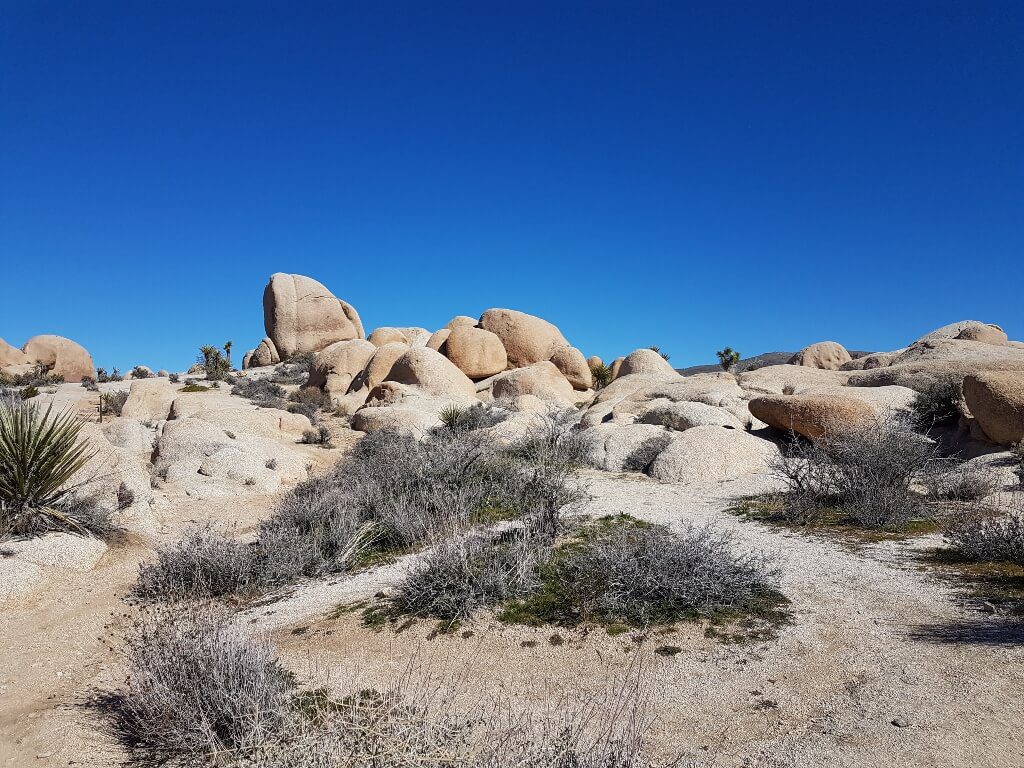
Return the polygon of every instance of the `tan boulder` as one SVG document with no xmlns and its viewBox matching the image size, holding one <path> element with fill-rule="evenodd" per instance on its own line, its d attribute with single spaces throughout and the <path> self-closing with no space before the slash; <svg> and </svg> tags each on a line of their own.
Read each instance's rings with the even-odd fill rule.
<svg viewBox="0 0 1024 768">
<path fill-rule="evenodd" d="M 495 308 L 484 312 L 478 324 L 481 328 L 497 335 L 506 351 L 509 365 L 515 368 L 525 367 L 535 363 L 550 360 L 555 351 L 569 344 L 558 328 L 549 322 L 538 317 L 514 310 Z"/>
<path fill-rule="evenodd" d="M 391 381 L 412 386 L 427 394 L 439 396 L 464 395 L 475 398 L 476 388 L 472 381 L 452 362 L 442 354 L 425 346 L 412 348 L 395 361 L 386 381 Z"/>
<path fill-rule="evenodd" d="M 956 339 L 964 329 L 975 326 L 986 326 L 1000 330 L 1002 330 L 998 325 L 990 324 L 975 320 L 965 320 L 948 324 L 932 331 L 919 338 L 915 343 L 940 339 Z"/>
<path fill-rule="evenodd" d="M 426 344 L 427 347 L 445 354 L 445 344 L 453 330 L 449 328 L 442 328 L 432 334 Z"/>
<path fill-rule="evenodd" d="M 863 423 L 876 417 L 876 410 L 862 400 L 837 394 L 809 393 L 805 394 L 757 396 L 749 401 L 749 409 L 753 416 L 775 428 L 784 431 L 793 431 L 810 439 L 817 439 L 825 435 L 842 431 L 846 426 Z"/>
<path fill-rule="evenodd" d="M 566 345 L 556 349 L 551 358 L 551 362 L 557 367 L 576 390 L 586 390 L 593 386 L 593 377 L 589 366 L 581 351 L 574 347 Z"/>
<path fill-rule="evenodd" d="M 849 384 L 856 387 L 891 385 L 906 386 L 919 391 L 945 378 L 958 384 L 966 374 L 982 371 L 1024 371 L 1024 349 L 1010 345 L 995 345 L 967 339 L 947 338 L 935 338 L 930 340 L 915 343 L 892 361 L 889 366 L 868 370 L 851 372 Z"/>
<path fill-rule="evenodd" d="M 421 409 L 397 405 L 384 407 L 371 406 L 362 408 L 353 415 L 352 426 L 354 430 L 370 433 L 383 430 L 395 431 L 419 438 L 432 428 L 441 424 L 440 418 L 434 413 Z"/>
<path fill-rule="evenodd" d="M 1024 440 L 1024 371 L 989 371 L 970 374 L 963 378 L 963 395 L 971 414 L 991 441 L 1009 447 Z"/>
<path fill-rule="evenodd" d="M 331 344 L 317 354 L 309 372 L 309 376 L 305 386 L 320 389 L 330 395 L 333 401 L 347 394 L 357 376 L 362 373 L 378 349 L 370 341 L 359 339 L 352 339 Z"/>
<path fill-rule="evenodd" d="M 62 376 L 66 382 L 80 382 L 84 378 L 95 378 L 96 374 L 91 356 L 81 345 L 63 337 L 52 335 L 40 335 L 32 338 L 23 346 L 22 351 L 31 361 L 45 366 L 52 374 Z"/>
<path fill-rule="evenodd" d="M 368 341 L 379 347 L 389 343 L 403 343 L 411 347 L 425 346 L 432 335 L 425 328 L 415 327 L 390 327 L 384 326 L 376 329 L 368 336 Z"/>
<path fill-rule="evenodd" d="M 779 453 L 777 446 L 768 440 L 744 431 L 713 426 L 698 426 L 682 432 L 672 433 L 671 440 L 654 461 L 649 470 L 651 476 L 664 482 L 687 484 L 707 484 L 737 479 L 749 474 L 767 471 L 770 460 Z"/>
<path fill-rule="evenodd" d="M 376 348 L 376 350 L 362 371 L 354 379 L 349 389 L 350 392 L 363 389 L 372 389 L 387 379 L 396 361 L 412 348 L 408 345 L 400 342 L 393 342 Z"/>
<path fill-rule="evenodd" d="M 263 339 L 257 347 L 245 356 L 243 363 L 243 368 L 246 369 L 252 367 L 263 367 L 277 364 L 281 362 L 280 356 L 272 339 L 268 338 Z"/>
<path fill-rule="evenodd" d="M 563 407 L 567 407 L 573 404 L 573 388 L 551 361 L 542 361 L 532 365 L 515 369 L 499 374 L 493 378 L 492 391 L 494 398 L 512 400 L 522 395 L 533 395 L 545 401 L 551 402 Z"/>
<path fill-rule="evenodd" d="M 743 373 L 738 376 L 738 384 L 745 392 L 757 394 L 794 394 L 817 387 L 844 386 L 855 372 L 837 371 L 788 364 L 767 366 Z"/>
<path fill-rule="evenodd" d="M 451 330 L 444 345 L 446 355 L 464 374 L 473 379 L 481 379 L 504 371 L 508 365 L 508 359 L 500 338 L 492 332 L 479 328 L 462 325 Z"/>
<path fill-rule="evenodd" d="M 144 421 L 160 421 L 168 418 L 173 401 L 178 395 L 178 389 L 167 380 L 162 378 L 153 378 L 136 380 L 131 383 L 129 395 L 122 409 L 122 417 Z"/>
<path fill-rule="evenodd" d="M 478 324 L 478 320 L 468 316 L 460 316 L 453 317 L 446 325 L 444 329 L 453 330 L 458 327 L 476 327 Z"/>
<path fill-rule="evenodd" d="M 896 351 L 875 353 L 851 360 L 843 364 L 839 369 L 843 371 L 868 370 L 891 365 L 906 349 L 894 350 Z"/>
<path fill-rule="evenodd" d="M 621 370 L 621 366 L 625 359 L 624 355 L 614 359 L 610 367 L 611 371 L 611 376 L 613 380 L 618 378 Z"/>
<path fill-rule="evenodd" d="M 652 374 L 671 377 L 679 375 L 665 359 L 657 352 L 651 349 L 637 349 L 624 358 L 618 370 L 615 378 L 636 374 Z"/>
<path fill-rule="evenodd" d="M 336 342 L 364 338 L 363 326 L 355 309 L 346 302 L 337 298 L 321 283 L 307 276 L 277 273 L 270 278 L 264 293 L 264 319 L 267 336 L 272 340 L 280 359 L 285 360 L 300 352 L 317 352 Z"/>
<path fill-rule="evenodd" d="M 846 348 L 836 342 L 830 341 L 823 341 L 808 346 L 799 351 L 789 362 L 790 365 L 797 365 L 827 370 L 838 370 L 846 363 L 850 362 L 852 358 Z"/>
<path fill-rule="evenodd" d="M 646 424 L 660 425 L 675 431 L 683 431 L 700 426 L 714 426 L 731 429 L 744 429 L 745 425 L 735 416 L 726 409 L 698 402 L 681 401 L 675 402 L 665 399 L 656 399 L 646 405 L 644 409 L 639 415 L 638 422 Z"/>
<path fill-rule="evenodd" d="M 596 367 L 604 365 L 602 360 L 599 356 L 593 355 L 588 357 L 586 361 L 589 367 Z"/>
<path fill-rule="evenodd" d="M 31 363 L 29 357 L 19 349 L 7 343 L 4 339 L 0 338 L 0 368 L 15 365 L 26 365 Z"/>
<path fill-rule="evenodd" d="M 1008 340 L 1007 334 L 1000 328 L 990 325 L 972 325 L 963 329 L 956 337 L 957 340 L 965 340 L 978 342 L 997 346 L 1001 346 L 1007 344 Z"/>
</svg>

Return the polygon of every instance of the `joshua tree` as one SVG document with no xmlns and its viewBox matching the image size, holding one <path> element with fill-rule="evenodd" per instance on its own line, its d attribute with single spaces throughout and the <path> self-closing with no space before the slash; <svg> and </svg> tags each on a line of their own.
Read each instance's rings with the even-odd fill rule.
<svg viewBox="0 0 1024 768">
<path fill-rule="evenodd" d="M 730 371 L 737 365 L 740 360 L 740 354 L 728 346 L 722 350 L 715 352 L 718 358 L 721 366 L 724 371 Z"/>
<path fill-rule="evenodd" d="M 669 354 L 661 352 L 660 348 L 656 345 L 651 345 L 649 349 L 658 353 L 664 360 L 668 361 L 670 357 Z"/>
<path fill-rule="evenodd" d="M 229 340 L 224 344 L 223 348 L 224 348 L 227 365 L 230 370 L 231 367 L 231 349 L 233 345 L 233 342 Z"/>
<path fill-rule="evenodd" d="M 217 347 L 210 345 L 205 345 L 200 348 L 200 354 L 198 361 L 204 368 L 208 380 L 213 381 L 223 380 L 230 368 L 229 364 Z"/>
</svg>

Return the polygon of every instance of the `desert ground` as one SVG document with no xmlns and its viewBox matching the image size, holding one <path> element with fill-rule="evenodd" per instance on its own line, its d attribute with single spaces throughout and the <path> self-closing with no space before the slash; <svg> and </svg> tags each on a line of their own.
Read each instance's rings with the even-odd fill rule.
<svg viewBox="0 0 1024 768">
<path fill-rule="evenodd" d="M 501 600 L 448 622 L 426 612 L 374 623 L 366 609 L 400 591 L 409 574 L 429 561 L 437 538 L 311 576 L 300 572 L 256 592 L 219 597 L 238 632 L 267 638 L 299 685 L 341 696 L 358 689 L 386 690 L 402 678 L 426 687 L 450 685 L 461 707 L 482 709 L 499 700 L 532 712 L 560 712 L 568 699 L 602 704 L 617 685 L 644 700 L 643 757 L 619 765 L 754 766 L 1024 766 L 1024 628 L 1019 619 L 1024 569 L 1005 546 L 993 560 L 941 557 L 956 550 L 959 515 L 1020 515 L 1019 445 L 1024 431 L 1024 346 L 990 323 L 957 321 L 897 350 L 852 355 L 837 342 L 812 342 L 786 363 L 750 368 L 725 354 L 719 371 L 681 375 L 654 349 L 637 350 L 609 363 L 585 357 L 549 322 L 509 310 L 488 310 L 479 319 L 459 315 L 444 329 L 379 328 L 367 335 L 354 308 L 308 277 L 275 274 L 264 296 L 267 336 L 237 370 L 215 349 L 191 370 L 173 374 L 136 367 L 129 379 L 99 375 L 88 352 L 70 340 L 44 336 L 19 348 L 0 343 L 10 407 L 49 407 L 81 418 L 80 438 L 96 450 L 78 476 L 90 498 L 111 511 L 117 534 L 98 538 L 78 531 L 6 532 L 0 546 L 0 765 L 102 766 L 144 764 L 104 724 L 95 697 L 125 680 L 124 636 L 148 603 L 133 592 L 142 568 L 204 526 L 246 546 L 264 547 L 265 526 L 310 478 L 327 478 L 345 493 L 344 469 L 371 435 L 395 433 L 424 445 L 476 407 L 499 416 L 464 431 L 496 451 L 513 451 L 556 417 L 585 453 L 566 481 L 577 484 L 586 497 L 565 507 L 559 543 L 585 522 L 623 515 L 685 538 L 696 528 L 725 535 L 734 552 L 762 555 L 784 604 L 775 620 L 683 616 L 667 621 L 523 625 L 503 618 Z M 877 435 L 896 416 L 919 417 L 925 410 L 933 420 L 917 430 L 944 474 L 985 478 L 980 491 L 954 498 L 922 475 L 904 490 L 920 512 L 903 519 L 817 517 L 800 523 L 771 512 L 793 498 L 780 462 L 792 444 L 806 446 L 802 461 L 815 462 L 850 435 Z M 229 764 L 194 754 L 180 764 Z M 956 394 L 936 405 L 939 390 Z"/>
</svg>

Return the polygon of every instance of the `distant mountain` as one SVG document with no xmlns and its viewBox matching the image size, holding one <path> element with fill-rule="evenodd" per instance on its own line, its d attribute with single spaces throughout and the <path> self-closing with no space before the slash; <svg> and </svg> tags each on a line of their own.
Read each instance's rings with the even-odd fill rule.
<svg viewBox="0 0 1024 768">
<path fill-rule="evenodd" d="M 771 365 L 787 364 L 796 352 L 767 352 L 758 355 L 740 360 L 736 367 L 736 372 L 741 373 L 745 371 Z M 690 366 L 676 371 L 683 375 L 689 375 L 701 373 L 718 372 L 722 368 L 717 364 Z M 854 358 L 862 357 L 873 353 L 862 351 L 850 350 L 850 355 Z"/>
</svg>

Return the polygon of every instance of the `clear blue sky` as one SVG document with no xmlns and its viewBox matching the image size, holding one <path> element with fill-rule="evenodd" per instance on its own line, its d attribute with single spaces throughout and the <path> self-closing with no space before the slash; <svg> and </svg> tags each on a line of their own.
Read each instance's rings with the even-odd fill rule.
<svg viewBox="0 0 1024 768">
<path fill-rule="evenodd" d="M 1017 2 L 479 2 L 135 2 L 6 0 L 0 13 L 0 335 L 18 346 L 34 333 L 60 333 L 84 343 L 99 365 L 183 368 L 203 343 L 233 340 L 238 351 L 254 346 L 263 335 L 261 295 L 267 277 L 276 270 L 312 275 L 358 308 L 366 325 L 442 325 L 452 316 L 504 305 L 548 317 L 585 353 L 610 357 L 656 343 L 679 365 L 709 362 L 726 343 L 748 355 L 832 338 L 856 349 L 894 349 L 935 326 L 966 317 L 1001 323 L 1014 338 L 1024 338 L 1024 3 Z"/>
</svg>

